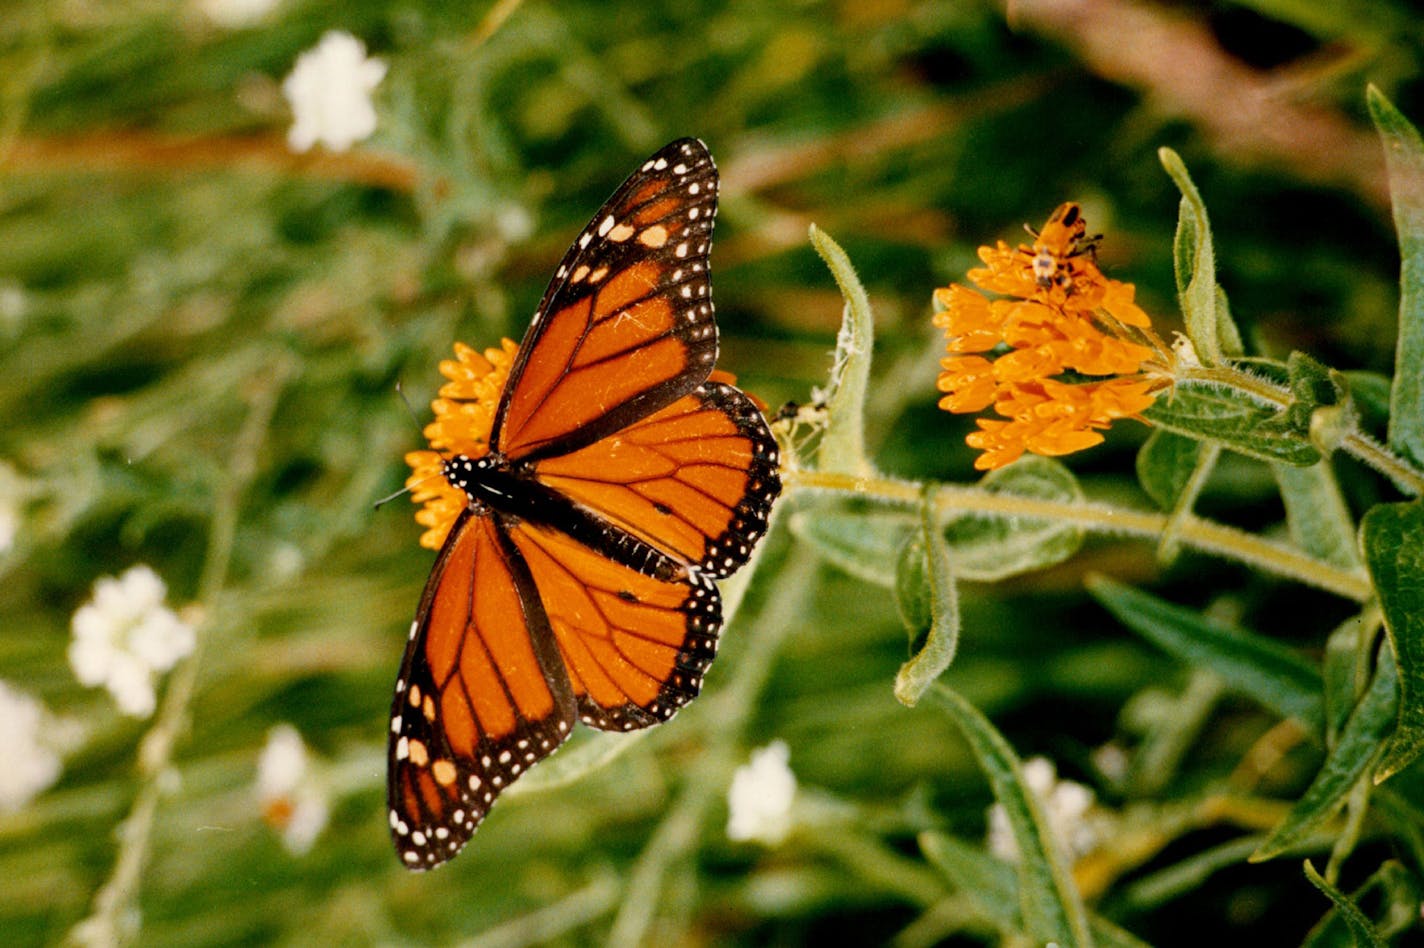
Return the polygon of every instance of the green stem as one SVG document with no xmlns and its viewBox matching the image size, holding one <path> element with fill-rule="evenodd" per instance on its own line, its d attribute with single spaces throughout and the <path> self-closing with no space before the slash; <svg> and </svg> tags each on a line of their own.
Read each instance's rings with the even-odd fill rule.
<svg viewBox="0 0 1424 948">
<path fill-rule="evenodd" d="M 1125 508 L 1102 502 L 1062 502 L 988 491 L 976 487 L 942 486 L 935 493 L 936 510 L 941 519 L 958 513 L 989 517 L 1042 519 L 1074 524 L 1084 529 L 1103 534 L 1137 536 L 1157 541 L 1168 527 L 1168 517 L 1164 514 Z M 1356 601 L 1366 601 L 1371 595 L 1370 584 L 1361 573 L 1345 570 L 1308 555 L 1293 547 L 1194 516 L 1187 516 L 1173 520 L 1174 539 L 1187 546 L 1235 560 Z M 912 482 L 876 477 L 859 477 L 810 471 L 784 471 L 781 478 L 788 494 L 798 490 L 871 497 L 904 504 L 908 508 L 918 503 L 921 487 Z"/>
<path fill-rule="evenodd" d="M 187 723 L 188 707 L 195 689 L 205 634 L 198 634 L 193 652 L 173 671 L 155 721 L 140 744 L 138 759 L 141 783 L 129 816 L 121 823 L 119 851 L 112 874 L 95 896 L 93 913 L 71 932 L 71 940 L 85 944 L 115 945 L 130 940 L 138 931 L 136 902 L 166 772 L 171 766 L 174 745 Z M 214 627 L 212 613 L 226 583 L 241 501 L 255 473 L 259 449 L 266 436 L 280 392 L 293 366 L 278 358 L 261 386 L 252 394 L 249 412 L 234 445 L 229 474 L 216 498 L 197 601 L 203 605 L 205 627 Z"/>
</svg>

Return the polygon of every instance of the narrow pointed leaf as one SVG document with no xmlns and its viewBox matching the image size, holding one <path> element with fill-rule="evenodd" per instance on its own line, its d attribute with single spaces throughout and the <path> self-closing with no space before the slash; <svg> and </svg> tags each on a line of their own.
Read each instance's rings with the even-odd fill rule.
<svg viewBox="0 0 1424 948">
<path fill-rule="evenodd" d="M 1336 911 L 1345 919 L 1357 948 L 1386 948 L 1386 943 L 1379 937 L 1370 921 L 1346 895 L 1319 875 L 1308 859 L 1304 863 L 1304 871 L 1308 880 L 1334 903 Z"/>
<path fill-rule="evenodd" d="M 1242 353 L 1241 339 L 1226 307 L 1218 305 L 1218 289 L 1215 273 L 1215 254 L 1209 220 L 1204 203 L 1181 158 L 1170 148 L 1161 148 L 1158 153 L 1160 161 L 1182 194 L 1174 250 L 1179 300 L 1184 316 L 1187 333 L 1205 365 L 1221 364 L 1224 356 Z"/>
<path fill-rule="evenodd" d="M 1370 85 L 1367 96 L 1368 107 L 1384 147 L 1401 258 L 1401 294 L 1388 441 L 1392 449 L 1419 463 L 1424 463 L 1424 374 L 1418 368 L 1424 364 L 1424 144 L 1418 131 L 1376 87 Z"/>
<path fill-rule="evenodd" d="M 859 476 L 869 475 L 873 469 L 865 452 L 864 427 L 864 405 L 867 395 L 874 334 L 873 318 L 868 297 L 846 253 L 828 234 L 813 225 L 810 230 L 810 241 L 831 271 L 845 300 L 842 325 L 839 333 L 827 407 L 829 419 L 821 443 L 818 456 L 821 471 Z"/>
<path fill-rule="evenodd" d="M 920 537 L 921 554 L 913 560 L 918 563 L 928 601 L 928 626 L 923 645 L 913 657 L 902 665 L 895 679 L 894 692 L 897 700 L 908 706 L 915 706 L 926 690 L 952 662 L 957 650 L 960 628 L 959 602 L 948 549 L 934 513 L 932 496 L 927 489 L 926 501 L 922 506 Z"/>
<path fill-rule="evenodd" d="M 1371 763 L 1377 756 L 1383 740 L 1393 728 L 1398 711 L 1398 671 L 1391 652 L 1387 647 L 1383 649 L 1373 681 L 1342 729 L 1338 741 L 1310 786 L 1289 812 L 1283 821 L 1250 858 L 1254 863 L 1281 855 L 1310 836 L 1339 811 L 1356 784 L 1367 772 Z"/>
<path fill-rule="evenodd" d="M 1304 724 L 1312 735 L 1324 734 L 1324 716 L 1320 671 L 1289 649 L 1271 640 L 1210 622 L 1194 611 L 1171 604 L 1152 595 L 1099 575 L 1087 580 L 1088 591 L 1121 622 L 1184 662 L 1212 670 L 1233 689 L 1250 697 L 1284 717 L 1294 718 Z"/>
<path fill-rule="evenodd" d="M 1397 728 L 1374 777 L 1378 784 L 1413 761 L 1424 749 L 1424 501 L 1379 505 L 1369 511 L 1362 522 L 1361 535 L 1365 560 L 1383 612 L 1386 629 L 1399 666 L 1400 702 Z"/>
<path fill-rule="evenodd" d="M 1055 942 L 1062 948 L 1092 944 L 1084 908 L 1058 844 L 1052 835 L 1040 803 L 1025 783 L 1018 758 L 1009 745 L 982 714 L 957 693 L 941 684 L 928 691 L 964 734 L 987 777 L 997 801 L 1004 807 L 1020 854 L 1017 868 L 1020 909 L 1027 934 L 1038 943 Z"/>
</svg>

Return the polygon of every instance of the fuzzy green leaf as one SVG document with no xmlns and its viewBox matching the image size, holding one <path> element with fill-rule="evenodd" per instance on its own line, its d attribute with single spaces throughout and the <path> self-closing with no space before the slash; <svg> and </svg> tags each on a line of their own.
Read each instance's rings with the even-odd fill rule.
<svg viewBox="0 0 1424 948">
<path fill-rule="evenodd" d="M 799 499 L 799 508 L 789 521 L 792 532 L 832 563 L 858 578 L 894 589 L 900 555 L 905 544 L 919 528 L 919 518 L 913 506 L 875 502 L 862 498 L 808 495 Z M 1053 520 L 958 513 L 945 518 L 942 526 L 955 576 L 960 580 L 993 581 L 1054 565 L 1073 555 L 1082 543 L 1082 529 Z M 1008 467 L 987 474 L 979 487 L 991 493 L 1068 503 L 1082 500 L 1082 494 L 1075 478 L 1064 466 L 1048 458 L 1024 457 Z"/>
<path fill-rule="evenodd" d="M 1422 892 L 1420 879 L 1398 862 L 1392 860 L 1386 862 L 1351 894 L 1356 905 L 1375 898 L 1380 906 L 1374 914 L 1378 921 L 1375 927 L 1376 935 L 1387 940 L 1417 926 Z M 1338 911 L 1331 910 L 1308 934 L 1302 943 L 1302 948 L 1334 948 L 1345 943 L 1349 935 L 1349 926 Z"/>
<path fill-rule="evenodd" d="M 1308 880 L 1334 903 L 1336 911 L 1345 919 L 1357 948 L 1386 948 L 1386 943 L 1379 937 L 1370 921 L 1346 895 L 1319 875 L 1308 859 L 1304 863 L 1304 871 Z"/>
<path fill-rule="evenodd" d="M 917 623 L 910 631 L 918 637 L 921 629 L 926 630 L 922 646 L 900 669 L 895 679 L 894 692 L 897 700 L 908 706 L 916 705 L 927 688 L 948 668 L 956 654 L 960 630 L 959 602 L 948 549 L 935 517 L 931 493 L 927 488 L 919 534 L 919 553 L 902 559 L 905 591 L 901 593 L 901 582 L 897 582 L 897 599 L 901 604 L 901 613 Z"/>
<path fill-rule="evenodd" d="M 1084 535 L 1081 528 L 1055 520 L 1042 520 L 1026 517 L 980 516 L 966 513 L 946 518 L 944 529 L 956 575 L 962 579 L 993 581 L 1054 565 L 1072 556 L 1080 548 Z M 1077 480 L 1065 465 L 1048 458 L 1025 456 L 1008 467 L 987 473 L 978 486 L 990 493 L 1067 503 L 1080 502 L 1083 496 Z"/>
<path fill-rule="evenodd" d="M 1398 671 L 1390 649 L 1382 648 L 1374 679 L 1341 731 L 1338 741 L 1310 786 L 1268 838 L 1251 857 L 1251 861 L 1257 862 L 1276 857 L 1302 842 L 1339 811 L 1356 783 L 1362 778 L 1377 755 L 1383 741 L 1392 729 L 1398 713 Z"/>
<path fill-rule="evenodd" d="M 1020 764 L 1012 748 L 983 715 L 954 690 L 938 684 L 928 692 L 948 713 L 965 736 L 988 779 L 997 801 L 1004 807 L 1020 856 L 1017 868 L 1020 909 L 1027 934 L 1040 944 L 1053 941 L 1063 948 L 1092 944 L 1086 913 L 1063 856 L 1038 801 L 1024 780 Z"/>
<path fill-rule="evenodd" d="M 1092 576 L 1086 584 L 1091 594 L 1120 621 L 1182 661 L 1214 671 L 1231 687 L 1285 717 L 1297 719 L 1315 735 L 1323 734 L 1324 722 L 1321 675 L 1314 666 L 1277 642 L 1212 623 L 1197 613 L 1102 576 Z"/>
<path fill-rule="evenodd" d="M 1320 453 L 1311 441 L 1307 418 L 1303 427 L 1294 423 L 1288 414 L 1264 406 L 1247 394 L 1232 388 L 1185 379 L 1178 383 L 1169 397 L 1160 399 L 1143 413 L 1146 417 L 1162 428 L 1185 436 L 1211 440 L 1228 449 L 1266 461 L 1279 461 L 1297 466 L 1307 466 L 1320 460 Z"/>
<path fill-rule="evenodd" d="M 1394 218 L 1401 252 L 1401 297 L 1388 440 L 1392 449 L 1418 463 L 1424 463 L 1424 374 L 1418 370 L 1424 362 L 1424 144 L 1417 130 L 1376 87 L 1370 86 L 1367 95 L 1368 109 L 1383 142 L 1390 185 Z"/>
<path fill-rule="evenodd" d="M 1287 521 L 1292 539 L 1304 552 L 1344 569 L 1361 569 L 1356 542 L 1356 528 L 1329 462 L 1323 460 L 1306 468 L 1278 463 L 1271 465 L 1286 509 Z"/>
<path fill-rule="evenodd" d="M 874 335 L 873 316 L 868 297 L 846 253 L 828 234 L 813 225 L 810 229 L 810 241 L 831 271 L 845 300 L 842 324 L 838 337 L 829 396 L 827 400 L 828 422 L 822 437 L 818 457 L 820 470 L 864 477 L 874 470 L 865 452 L 864 423 L 864 404 L 867 396 Z"/>
<path fill-rule="evenodd" d="M 1322 664 L 1327 735 L 1327 746 L 1334 746 L 1338 734 L 1353 712 L 1366 682 L 1363 677 L 1361 641 L 1373 628 L 1366 630 L 1364 615 L 1354 615 L 1341 622 L 1327 639 Z"/>
<path fill-rule="evenodd" d="M 1173 510 L 1182 494 L 1191 481 L 1202 456 L 1203 446 L 1202 441 L 1159 428 L 1155 428 L 1136 456 L 1136 472 L 1142 488 L 1161 510 Z"/>
<path fill-rule="evenodd" d="M 1208 365 L 1220 364 L 1226 355 L 1240 354 L 1243 350 L 1241 339 L 1222 297 L 1220 306 L 1215 273 L 1215 254 L 1209 220 L 1204 203 L 1181 158 L 1170 148 L 1161 148 L 1158 153 L 1161 163 L 1183 195 L 1179 210 L 1179 220 L 1173 247 L 1179 299 L 1187 333 L 1203 362 Z"/>
<path fill-rule="evenodd" d="M 1424 541 L 1424 502 L 1416 501 L 1407 503 L 1379 504 L 1366 513 L 1361 529 L 1361 541 L 1366 563 L 1379 598 L 1390 643 L 1398 663 L 1400 680 L 1400 702 L 1398 726 L 1375 775 L 1377 784 L 1412 762 L 1424 749 Z"/>
</svg>

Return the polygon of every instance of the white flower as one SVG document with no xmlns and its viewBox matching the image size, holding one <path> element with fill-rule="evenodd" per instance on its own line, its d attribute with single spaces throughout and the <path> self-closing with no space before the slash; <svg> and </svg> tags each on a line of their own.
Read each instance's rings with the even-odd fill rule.
<svg viewBox="0 0 1424 948">
<path fill-rule="evenodd" d="M 1069 780 L 1058 780 L 1054 763 L 1042 757 L 1034 757 L 1025 762 L 1022 769 L 1025 783 L 1042 805 L 1051 831 L 1063 847 L 1071 862 L 1095 849 L 1100 837 L 1100 820 L 1090 813 L 1094 806 L 1095 796 L 1090 788 Z M 1019 854 L 1006 812 L 1001 804 L 996 803 L 988 809 L 988 849 L 1004 861 L 1018 862 Z"/>
<path fill-rule="evenodd" d="M 309 851 L 315 840 L 327 823 L 329 810 L 324 786 L 311 776 L 306 747 L 298 731 L 289 724 L 278 724 L 269 731 L 267 742 L 259 756 L 256 789 L 264 821 L 281 833 L 283 842 L 289 852 L 299 855 Z"/>
<path fill-rule="evenodd" d="M 105 685 L 123 713 L 136 717 L 151 716 L 156 705 L 155 685 L 158 675 L 171 669 L 180 659 L 191 653 L 196 643 L 195 630 L 164 605 L 166 586 L 148 566 L 140 565 L 127 570 L 120 578 L 102 577 L 95 584 L 92 599 L 80 607 L 72 619 L 73 639 L 69 648 L 69 661 L 79 682 L 89 687 Z"/>
<path fill-rule="evenodd" d="M 294 112 L 294 123 L 288 134 L 289 145 L 294 151 L 305 152 L 318 142 L 333 151 L 344 151 L 356 142 L 368 137 L 375 131 L 377 119 L 370 95 L 386 74 L 386 65 L 381 59 L 367 59 L 365 45 L 351 34 L 341 31 L 328 31 L 315 48 L 300 55 L 292 71 L 283 82 L 282 89 Z"/>
<path fill-rule="evenodd" d="M 259 22 L 276 7 L 278 0 L 199 0 L 198 5 L 205 16 L 215 25 L 230 29 L 237 29 L 254 25 Z"/>
<path fill-rule="evenodd" d="M 733 841 L 755 841 L 774 846 L 783 841 L 791 828 L 791 809 L 798 783 L 789 766 L 789 749 L 783 741 L 777 740 L 753 752 L 748 764 L 738 767 L 733 775 L 728 794 L 729 817 L 726 835 Z"/>
<path fill-rule="evenodd" d="M 0 812 L 11 812 L 19 809 L 57 780 L 61 771 L 60 746 L 54 720 L 37 699 L 0 680 L 0 734 L 5 734 L 5 740 L 0 742 Z"/>
</svg>

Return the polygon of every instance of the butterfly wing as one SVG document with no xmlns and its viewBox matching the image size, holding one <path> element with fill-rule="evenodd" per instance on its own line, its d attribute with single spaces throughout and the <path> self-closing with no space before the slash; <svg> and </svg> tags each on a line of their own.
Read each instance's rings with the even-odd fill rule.
<svg viewBox="0 0 1424 948">
<path fill-rule="evenodd" d="M 758 539 L 765 533 L 771 505 L 780 488 L 777 445 L 761 412 L 747 395 L 725 382 L 707 381 L 687 395 L 610 436 L 569 453 L 536 461 L 535 476 L 544 484 L 598 513 L 604 520 L 716 578 L 728 576 L 745 562 Z"/>
<path fill-rule="evenodd" d="M 722 620 L 720 599 L 713 581 L 695 569 L 671 580 L 656 579 L 600 554 L 553 528 L 524 523 L 511 526 L 510 539 L 528 566 L 558 646 L 577 704 L 580 721 L 599 729 L 625 731 L 663 722 L 699 693 L 703 674 L 714 658 Z"/>
<path fill-rule="evenodd" d="M 468 840 L 499 793 L 529 767 L 552 752 L 569 736 L 575 717 L 575 701 L 527 566 L 494 516 L 466 508 L 452 528 L 428 580 L 406 650 L 392 705 L 388 762 L 388 800 L 391 831 L 399 856 L 409 869 L 429 869 L 451 858 Z"/>
<path fill-rule="evenodd" d="M 688 394 L 707 378 L 718 354 L 707 258 L 716 208 L 718 178 L 710 154 L 699 140 L 685 139 L 673 142 L 652 156 L 614 193 L 571 246 L 557 270 L 521 344 L 495 416 L 491 442 L 511 461 L 561 454 L 599 440 Z"/>
</svg>

